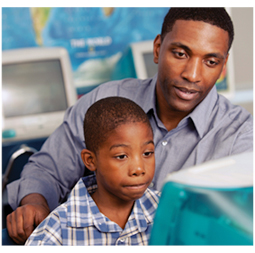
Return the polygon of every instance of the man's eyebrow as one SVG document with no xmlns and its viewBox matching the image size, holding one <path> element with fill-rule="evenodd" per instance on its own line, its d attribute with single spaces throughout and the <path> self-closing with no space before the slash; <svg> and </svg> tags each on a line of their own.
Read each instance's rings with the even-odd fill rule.
<svg viewBox="0 0 255 253">
<path fill-rule="evenodd" d="M 186 45 L 179 42 L 175 42 L 171 43 L 172 46 L 176 46 L 182 48 L 186 51 L 190 53 L 193 51 L 187 46 Z M 224 55 L 223 55 L 220 53 L 209 53 L 204 56 L 209 57 L 213 57 L 221 59 L 225 59 Z"/>
<path fill-rule="evenodd" d="M 225 59 L 225 58 L 222 54 L 218 53 L 210 53 L 205 56 L 209 57 L 213 57 L 221 59 Z"/>
<path fill-rule="evenodd" d="M 186 51 L 191 52 L 192 50 L 187 46 L 179 42 L 173 42 L 172 41 L 171 46 L 176 46 L 182 48 Z"/>
</svg>

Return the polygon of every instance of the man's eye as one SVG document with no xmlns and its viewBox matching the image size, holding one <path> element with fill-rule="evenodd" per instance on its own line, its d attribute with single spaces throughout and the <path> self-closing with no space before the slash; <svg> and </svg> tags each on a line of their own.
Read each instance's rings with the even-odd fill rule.
<svg viewBox="0 0 255 253">
<path fill-rule="evenodd" d="M 218 62 L 211 60 L 207 60 L 206 63 L 209 67 L 213 67 L 219 64 L 218 63 Z"/>
<path fill-rule="evenodd" d="M 186 58 L 186 54 L 182 52 L 177 51 L 173 51 L 173 54 L 178 58 Z"/>
</svg>

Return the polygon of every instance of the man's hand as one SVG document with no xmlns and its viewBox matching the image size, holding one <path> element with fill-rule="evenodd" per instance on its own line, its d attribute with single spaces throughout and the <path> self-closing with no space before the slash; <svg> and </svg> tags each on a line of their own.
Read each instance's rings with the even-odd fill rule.
<svg viewBox="0 0 255 253">
<path fill-rule="evenodd" d="M 10 237 L 18 244 L 24 244 L 27 239 L 33 231 L 35 227 L 39 225 L 41 221 L 47 217 L 50 212 L 47 202 L 43 196 L 34 192 L 33 194 L 28 195 L 22 199 L 21 204 L 17 209 L 7 216 L 7 229 Z"/>
</svg>

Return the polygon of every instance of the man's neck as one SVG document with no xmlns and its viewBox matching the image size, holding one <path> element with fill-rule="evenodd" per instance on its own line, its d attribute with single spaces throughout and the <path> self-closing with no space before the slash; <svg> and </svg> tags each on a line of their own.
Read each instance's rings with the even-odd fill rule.
<svg viewBox="0 0 255 253">
<path fill-rule="evenodd" d="M 156 106 L 157 114 L 159 118 L 166 128 L 169 131 L 177 127 L 177 126 L 181 120 L 189 114 L 189 112 L 184 112 L 176 111 L 170 108 L 165 99 L 159 98 L 159 94 L 158 85 L 156 88 Z"/>
</svg>

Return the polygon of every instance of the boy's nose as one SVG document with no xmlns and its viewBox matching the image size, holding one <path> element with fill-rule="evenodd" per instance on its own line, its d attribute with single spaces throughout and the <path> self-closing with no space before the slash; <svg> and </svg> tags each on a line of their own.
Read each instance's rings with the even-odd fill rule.
<svg viewBox="0 0 255 253">
<path fill-rule="evenodd" d="M 134 170 L 133 169 L 132 175 L 135 176 L 140 176 L 141 174 L 145 174 L 145 170 L 142 168 L 139 167 L 137 168 Z"/>
<path fill-rule="evenodd" d="M 138 159 L 131 164 L 130 172 L 130 176 L 139 176 L 145 174 L 145 171 L 143 162 L 139 159 Z"/>
</svg>

